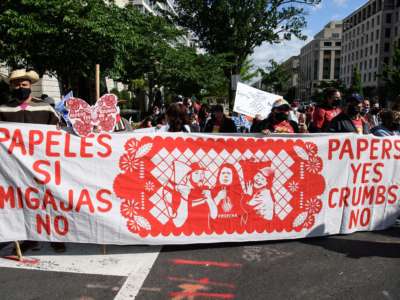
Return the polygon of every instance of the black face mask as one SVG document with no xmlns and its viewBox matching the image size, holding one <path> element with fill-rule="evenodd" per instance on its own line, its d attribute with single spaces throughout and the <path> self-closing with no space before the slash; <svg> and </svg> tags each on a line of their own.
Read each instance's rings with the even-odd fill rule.
<svg viewBox="0 0 400 300">
<path fill-rule="evenodd" d="M 13 97 L 15 97 L 19 102 L 23 102 L 25 100 L 29 97 L 31 93 L 31 89 L 29 88 L 17 88 L 19 89 L 14 89 L 12 92 Z"/>
<path fill-rule="evenodd" d="M 378 114 L 380 110 L 375 108 L 372 108 L 370 112 L 371 112 L 372 115 L 377 115 Z"/>
<path fill-rule="evenodd" d="M 348 113 L 350 117 L 354 117 L 360 114 L 361 112 L 361 111 L 360 107 L 352 105 L 348 107 Z"/>
<path fill-rule="evenodd" d="M 288 119 L 288 114 L 287 114 L 283 112 L 279 112 L 275 114 L 275 119 L 280 122 L 285 121 L 289 120 Z"/>
</svg>

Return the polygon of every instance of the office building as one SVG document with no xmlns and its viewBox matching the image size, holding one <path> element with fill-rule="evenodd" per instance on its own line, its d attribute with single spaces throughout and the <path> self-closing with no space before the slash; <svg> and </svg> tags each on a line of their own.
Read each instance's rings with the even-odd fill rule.
<svg viewBox="0 0 400 300">
<path fill-rule="evenodd" d="M 361 79 L 366 95 L 371 96 L 380 94 L 385 82 L 378 76 L 383 72 L 385 65 L 392 65 L 393 50 L 400 37 L 400 22 L 399 18 L 400 8 L 400 0 L 370 0 L 343 20 L 343 40 L 341 70 L 340 78 L 347 87 L 351 86 L 354 70 L 357 68 L 361 75 Z"/>
<path fill-rule="evenodd" d="M 300 64 L 299 75 L 299 90 L 300 98 L 304 101 L 309 100 L 318 88 L 322 81 L 329 81 L 338 80 L 340 75 L 340 65 L 342 37 L 342 21 L 332 21 L 325 26 L 319 33 L 314 36 L 314 39 L 302 48 L 299 57 Z"/>
</svg>

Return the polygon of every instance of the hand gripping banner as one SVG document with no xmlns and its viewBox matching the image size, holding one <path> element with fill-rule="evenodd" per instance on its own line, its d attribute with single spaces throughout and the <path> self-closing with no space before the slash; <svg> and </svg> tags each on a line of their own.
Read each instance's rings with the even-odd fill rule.
<svg viewBox="0 0 400 300">
<path fill-rule="evenodd" d="M 2 123 L 0 127 L 0 241 L 23 240 L 42 240 L 110 244 L 179 244 L 288 239 L 385 229 L 393 224 L 400 211 L 400 177 L 399 172 L 400 140 L 395 138 L 380 138 L 350 134 L 338 135 L 316 135 L 278 136 L 261 138 L 241 136 L 223 136 L 184 134 L 166 134 L 158 135 L 101 133 L 82 138 L 48 126 Z"/>
</svg>

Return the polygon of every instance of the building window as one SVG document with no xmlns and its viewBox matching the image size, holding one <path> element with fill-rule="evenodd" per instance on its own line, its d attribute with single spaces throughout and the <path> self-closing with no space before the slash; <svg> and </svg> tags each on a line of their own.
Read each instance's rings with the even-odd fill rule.
<svg viewBox="0 0 400 300">
<path fill-rule="evenodd" d="M 324 46 L 327 47 L 332 46 L 332 42 L 324 42 Z"/>
<path fill-rule="evenodd" d="M 389 52 L 390 50 L 390 43 L 385 43 L 384 46 L 384 52 Z"/>
<path fill-rule="evenodd" d="M 318 60 L 314 60 L 314 80 L 318 80 L 318 71 L 319 67 Z"/>
<path fill-rule="evenodd" d="M 380 39 L 379 38 L 379 30 L 376 30 L 376 40 Z"/>
<path fill-rule="evenodd" d="M 380 23 L 380 15 L 378 15 L 376 20 L 378 20 L 376 22 L 378 26 Z"/>
<path fill-rule="evenodd" d="M 379 67 L 378 66 L 378 59 L 376 56 L 374 64 L 375 68 Z"/>
<path fill-rule="evenodd" d="M 371 42 L 373 42 L 374 37 L 374 33 L 372 30 L 370 38 Z"/>
<path fill-rule="evenodd" d="M 370 46 L 370 55 L 373 55 L 373 46 Z"/>
<path fill-rule="evenodd" d="M 385 31 L 385 38 L 390 38 L 391 34 L 391 28 L 386 28 Z"/>
<path fill-rule="evenodd" d="M 378 54 L 379 50 L 379 44 L 376 44 L 375 49 L 375 53 Z"/>
<path fill-rule="evenodd" d="M 365 72 L 363 78 L 364 76 L 364 82 L 366 82 L 367 78 L 367 74 Z"/>
<path fill-rule="evenodd" d="M 337 42 L 336 41 L 335 46 L 341 46 L 341 42 Z"/>
<path fill-rule="evenodd" d="M 392 20 L 392 15 L 393 14 L 390 13 L 386 14 L 386 22 L 387 24 L 391 24 Z"/>
<path fill-rule="evenodd" d="M 332 52 L 328 50 L 326 50 L 324 51 L 323 68 L 323 79 L 330 79 L 331 67 L 331 60 Z"/>
<path fill-rule="evenodd" d="M 372 74 L 370 72 L 368 75 L 368 81 L 371 81 L 372 77 Z"/>
<path fill-rule="evenodd" d="M 340 34 L 338 33 L 332 33 L 332 38 L 340 38 Z"/>
</svg>

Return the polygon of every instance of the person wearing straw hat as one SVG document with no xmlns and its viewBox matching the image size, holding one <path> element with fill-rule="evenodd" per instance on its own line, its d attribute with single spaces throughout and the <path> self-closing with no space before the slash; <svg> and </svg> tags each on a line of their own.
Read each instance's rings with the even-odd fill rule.
<svg viewBox="0 0 400 300">
<path fill-rule="evenodd" d="M 12 98 L 6 104 L 0 105 L 0 121 L 26 123 L 54 125 L 59 124 L 59 119 L 55 110 L 47 103 L 40 99 L 32 97 L 32 84 L 36 83 L 39 79 L 39 75 L 33 70 L 18 69 L 11 72 L 11 73 L 7 80 L 10 86 Z"/>
<path fill-rule="evenodd" d="M 295 121 L 289 120 L 289 113 L 291 110 L 290 104 L 282 98 L 283 99 L 279 99 L 273 103 L 271 112 L 268 117 L 264 120 L 257 124 L 256 128 L 252 128 L 254 132 L 261 132 L 266 134 L 275 133 L 299 133 L 299 129 L 298 125 Z"/>
<path fill-rule="evenodd" d="M 51 125 L 56 125 L 60 122 L 58 116 L 55 110 L 47 103 L 40 99 L 32 97 L 32 84 L 36 83 L 39 79 L 39 75 L 35 71 L 31 70 L 20 69 L 12 71 L 7 80 L 10 87 L 12 97 L 8 103 L 0 106 L 0 121 L 8 122 L 27 123 Z M 23 252 L 29 249 L 38 250 L 40 247 L 39 243 L 35 241 L 24 241 L 21 245 L 21 249 Z M 56 252 L 65 252 L 65 247 L 64 243 L 50 243 Z"/>
</svg>

